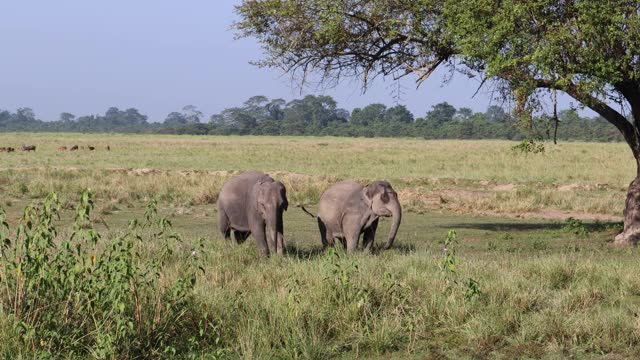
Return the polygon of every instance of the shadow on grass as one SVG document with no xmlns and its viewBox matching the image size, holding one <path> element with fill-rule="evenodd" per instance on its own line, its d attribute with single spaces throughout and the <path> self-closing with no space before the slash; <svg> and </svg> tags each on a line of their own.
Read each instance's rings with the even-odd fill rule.
<svg viewBox="0 0 640 360">
<path fill-rule="evenodd" d="M 416 246 L 413 244 L 394 244 L 389 251 L 393 251 L 398 254 L 403 255 L 410 255 L 416 252 Z M 382 247 L 378 247 L 376 250 L 376 253 L 381 253 L 385 251 L 387 251 L 382 249 Z"/>
<path fill-rule="evenodd" d="M 532 223 L 506 222 L 504 223 L 464 223 L 441 225 L 438 227 L 453 229 L 471 229 L 502 232 L 544 230 L 564 230 L 567 226 L 567 222 L 548 222 Z M 597 232 L 608 231 L 614 229 L 622 229 L 622 222 L 610 222 L 596 222 L 582 223 L 585 229 L 590 232 Z"/>
<path fill-rule="evenodd" d="M 287 256 L 297 258 L 301 260 L 311 260 L 319 257 L 324 254 L 324 249 L 320 246 L 315 246 L 310 248 L 306 247 L 299 247 L 293 244 L 286 243 L 285 246 L 285 252 Z"/>
<path fill-rule="evenodd" d="M 301 260 L 312 260 L 321 257 L 325 254 L 326 250 L 319 246 L 315 246 L 310 248 L 306 247 L 298 247 L 293 244 L 286 244 L 286 254 L 291 257 L 297 258 Z M 388 250 L 400 255 L 410 255 L 416 252 L 416 246 L 412 244 L 396 244 L 389 250 Z M 388 251 L 383 249 L 383 245 L 379 245 L 375 247 L 370 255 L 376 256 Z M 348 255 L 343 247 L 338 242 L 335 246 L 341 255 Z M 356 252 L 356 254 L 366 253 L 366 251 L 360 247 Z"/>
</svg>

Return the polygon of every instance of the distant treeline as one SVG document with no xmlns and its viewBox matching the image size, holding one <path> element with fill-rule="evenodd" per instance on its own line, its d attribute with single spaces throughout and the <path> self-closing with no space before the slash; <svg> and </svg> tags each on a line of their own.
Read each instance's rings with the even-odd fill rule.
<svg viewBox="0 0 640 360">
<path fill-rule="evenodd" d="M 309 96 L 289 102 L 281 99 L 269 99 L 263 96 L 253 96 L 240 107 L 233 107 L 212 115 L 207 123 L 202 113 L 194 106 L 185 106 L 181 111 L 169 113 L 164 122 L 149 122 L 147 117 L 134 108 L 122 110 L 115 107 L 109 108 L 104 115 L 77 116 L 63 112 L 56 121 L 43 121 L 38 119 L 30 108 L 20 108 L 14 113 L 0 110 L 0 132 L 15 131 L 147 133 L 213 135 L 320 135 L 358 137 L 415 137 L 429 139 L 502 139 L 521 140 L 527 135 L 517 125 L 510 113 L 498 106 L 489 106 L 485 112 L 474 112 L 468 108 L 456 108 L 445 102 L 433 106 L 424 117 L 416 118 L 403 104 L 390 107 L 376 103 L 349 111 L 338 107 L 336 101 L 330 96 Z M 563 140 L 607 141 L 621 141 L 622 137 L 614 127 L 600 117 L 582 117 L 573 109 L 560 111 L 557 138 Z M 535 119 L 534 132 L 545 139 L 553 136 L 555 120 L 544 117 Z"/>
</svg>

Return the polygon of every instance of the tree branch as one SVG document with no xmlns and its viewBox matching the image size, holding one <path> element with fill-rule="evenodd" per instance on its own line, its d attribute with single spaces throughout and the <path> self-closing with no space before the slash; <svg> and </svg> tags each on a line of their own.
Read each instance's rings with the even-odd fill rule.
<svg viewBox="0 0 640 360">
<path fill-rule="evenodd" d="M 636 159 L 640 158 L 640 137 L 637 128 L 620 113 L 602 101 L 593 96 L 579 90 L 575 84 L 570 85 L 565 87 L 559 86 L 553 81 L 539 79 L 534 81 L 537 88 L 542 88 L 559 90 L 563 91 L 578 101 L 590 108 L 612 124 L 620 131 L 631 149 Z"/>
</svg>

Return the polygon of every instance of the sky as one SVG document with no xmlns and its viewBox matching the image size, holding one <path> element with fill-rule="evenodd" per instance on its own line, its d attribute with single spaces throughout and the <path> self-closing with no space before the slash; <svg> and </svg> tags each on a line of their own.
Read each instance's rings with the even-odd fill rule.
<svg viewBox="0 0 640 360">
<path fill-rule="evenodd" d="M 168 113 L 179 110 L 186 105 L 196 105 L 207 117 L 226 108 L 240 105 L 251 96 L 258 95 L 289 100 L 310 94 L 333 96 L 341 107 L 349 110 L 376 102 L 395 106 L 392 89 L 398 85 L 391 79 L 377 79 L 364 94 L 356 81 L 345 81 L 335 88 L 323 89 L 315 87 L 302 89 L 286 75 L 275 69 L 258 68 L 248 62 L 262 58 L 260 46 L 252 39 L 236 39 L 230 27 L 236 18 L 234 7 L 241 0 L 191 0 L 187 1 L 141 0 L 132 1 L 116 0 L 98 2 L 82 0 L 23 0 L 0 2 L 0 108 L 12 111 L 20 107 L 31 107 L 42 120 L 56 120 L 62 111 L 77 115 L 102 114 L 111 106 L 123 109 L 133 107 L 148 115 L 150 121 L 163 121 Z M 474 97 L 479 81 L 458 75 L 443 86 L 442 81 L 448 74 L 439 70 L 417 90 L 414 78 L 408 77 L 400 81 L 403 93 L 400 104 L 407 106 L 417 117 L 424 116 L 434 104 L 446 101 L 458 108 L 467 106 L 475 111 L 483 111 L 490 105 L 502 105 L 492 99 L 489 89 L 480 92 Z M 569 99 L 561 98 L 561 107 L 570 106 Z"/>
</svg>

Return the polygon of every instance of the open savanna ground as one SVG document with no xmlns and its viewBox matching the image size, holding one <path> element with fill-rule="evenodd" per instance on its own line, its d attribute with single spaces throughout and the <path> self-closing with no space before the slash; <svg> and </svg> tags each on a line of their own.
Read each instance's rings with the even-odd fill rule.
<svg viewBox="0 0 640 360">
<path fill-rule="evenodd" d="M 4 357 L 134 358 L 138 357 L 249 358 L 563 358 L 636 358 L 640 356 L 640 280 L 637 248 L 614 248 L 609 242 L 617 232 L 627 184 L 634 176 L 633 160 L 624 144 L 568 143 L 548 146 L 544 154 L 517 155 L 510 149 L 515 143 L 500 141 L 425 141 L 421 140 L 263 137 L 203 137 L 53 134 L 1 134 L 0 146 L 37 144 L 37 152 L 1 154 L 0 205 L 6 212 L 6 225 L 0 231 L 7 240 L 0 265 L 0 351 Z M 404 208 L 403 221 L 393 250 L 348 256 L 340 250 L 321 252 L 316 222 L 293 205 L 304 204 L 313 212 L 322 191 L 335 181 L 348 178 L 361 180 L 388 179 L 397 191 Z M 285 216 L 286 256 L 259 259 L 252 238 L 238 247 L 224 242 L 216 230 L 215 201 L 222 183 L 232 175 L 248 168 L 266 171 L 286 184 L 291 205 Z M 61 146 L 96 146 L 96 151 L 56 151 Z M 382 243 L 390 222 L 383 221 L 376 243 Z M 94 191 L 93 201 L 80 194 L 85 187 Z M 44 198 L 53 190 L 59 197 L 44 203 Z M 23 212 L 27 204 L 36 204 L 34 211 Z M 564 219 L 583 216 L 584 221 Z"/>
<path fill-rule="evenodd" d="M 1 153 L 0 188 L 6 199 L 41 198 L 52 190 L 70 198 L 89 186 L 108 206 L 115 207 L 153 198 L 178 206 L 214 203 L 221 184 L 231 175 L 249 169 L 263 170 L 282 180 L 290 191 L 290 199 L 293 204 L 316 203 L 323 190 L 336 180 L 355 179 L 366 181 L 383 178 L 389 180 L 398 191 L 405 208 L 416 211 L 446 210 L 462 213 L 492 214 L 554 218 L 577 217 L 611 220 L 620 215 L 627 187 L 634 174 L 633 159 L 625 144 L 577 143 L 548 144 L 544 154 L 521 155 L 511 150 L 515 143 L 504 141 L 426 141 L 422 140 L 279 137 L 244 137 L 39 134 L 0 134 L 0 145 L 16 147 L 22 143 L 38 145 L 35 153 Z M 57 151 L 60 146 L 95 146 L 97 150 Z"/>
</svg>

